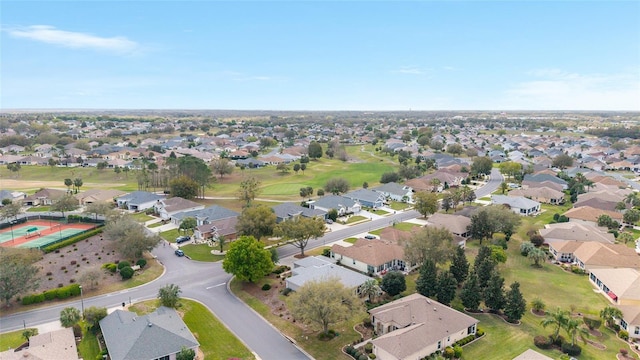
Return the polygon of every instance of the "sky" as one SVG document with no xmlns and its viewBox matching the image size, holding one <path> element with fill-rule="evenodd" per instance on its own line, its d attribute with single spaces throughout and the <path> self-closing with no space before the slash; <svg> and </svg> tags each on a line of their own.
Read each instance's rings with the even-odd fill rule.
<svg viewBox="0 0 640 360">
<path fill-rule="evenodd" d="M 0 109 L 211 109 L 270 110 L 640 110 L 640 1 L 334 1 L 88 1 L 1 1 L 0 8 Z"/>
</svg>

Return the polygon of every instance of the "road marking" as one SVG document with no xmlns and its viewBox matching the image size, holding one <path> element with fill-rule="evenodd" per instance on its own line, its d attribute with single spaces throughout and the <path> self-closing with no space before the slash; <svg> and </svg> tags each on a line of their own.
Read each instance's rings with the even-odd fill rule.
<svg viewBox="0 0 640 360">
<path fill-rule="evenodd" d="M 215 285 L 207 287 L 205 289 L 209 290 L 209 289 L 225 285 L 227 283 L 225 282 Z"/>
</svg>

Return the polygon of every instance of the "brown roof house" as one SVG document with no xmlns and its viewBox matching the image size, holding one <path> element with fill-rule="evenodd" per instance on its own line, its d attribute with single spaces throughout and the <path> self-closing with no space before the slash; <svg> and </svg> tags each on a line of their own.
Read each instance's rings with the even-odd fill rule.
<svg viewBox="0 0 640 360">
<path fill-rule="evenodd" d="M 622 267 L 640 269 L 640 257 L 633 249 L 621 244 L 610 244 L 591 241 L 586 242 L 580 241 L 557 241 L 549 244 L 549 250 L 557 261 L 576 263 L 582 269 L 586 271 L 591 271 L 595 269 Z"/>
<path fill-rule="evenodd" d="M 604 243 L 609 243 L 613 244 L 616 241 L 614 235 L 606 231 L 606 229 L 585 223 L 577 222 L 564 222 L 566 223 L 547 224 L 544 228 L 539 230 L 540 235 L 544 237 L 546 243 L 550 243 L 563 240 L 588 241 L 594 241 Z"/>
<path fill-rule="evenodd" d="M 449 214 L 435 213 L 430 216 L 427 220 L 427 226 L 442 227 L 446 229 L 454 235 L 454 236 L 463 240 L 463 242 L 457 245 L 465 246 L 464 241 L 465 240 L 470 237 L 470 233 L 467 228 L 471 225 L 471 219 L 467 217 L 453 214 Z"/>
<path fill-rule="evenodd" d="M 115 204 L 115 198 L 125 195 L 127 193 L 122 191 L 113 189 L 92 189 L 76 194 L 75 197 L 79 201 L 81 205 L 86 205 L 94 203 L 106 203 Z"/>
<path fill-rule="evenodd" d="M 509 196 L 522 196 L 535 201 L 548 204 L 557 205 L 564 203 L 564 193 L 555 189 L 543 186 L 538 188 L 518 189 L 513 190 L 508 193 Z"/>
<path fill-rule="evenodd" d="M 374 353 L 378 360 L 421 359 L 437 351 L 441 351 L 448 346 L 465 337 L 476 333 L 478 321 L 472 317 L 419 294 L 413 294 L 370 310 L 369 311 L 374 329 L 378 337 L 372 340 Z"/>
<path fill-rule="evenodd" d="M 640 306 L 634 305 L 622 305 L 617 307 L 622 311 L 623 315 L 622 319 L 620 319 L 620 324 L 621 328 L 627 331 L 629 335 L 630 339 L 640 339 Z"/>
<path fill-rule="evenodd" d="M 74 334 L 72 328 L 64 328 L 59 330 L 49 332 L 33 336 L 29 338 L 28 346 L 19 350 L 17 349 L 0 352 L 0 360 L 48 360 L 52 359 L 69 360 L 78 360 L 78 354 Z"/>
<path fill-rule="evenodd" d="M 572 221 L 579 221 L 588 223 L 591 225 L 597 225 L 598 217 L 602 215 L 609 215 L 612 219 L 617 221 L 621 223 L 623 218 L 623 214 L 618 212 L 604 210 L 595 208 L 588 206 L 583 206 L 579 207 L 570 209 L 563 214 Z"/>
<path fill-rule="evenodd" d="M 384 275 L 386 272 L 395 270 L 408 271 L 411 266 L 405 262 L 403 247 L 395 242 L 387 241 L 376 239 L 369 240 L 365 239 L 359 239 L 351 246 L 343 246 L 339 244 L 334 244 L 331 248 L 331 256 L 343 266 L 365 273 L 375 275 Z"/>
<path fill-rule="evenodd" d="M 589 275 L 589 279 L 593 285 L 600 289 L 610 301 L 618 305 L 632 305 L 640 307 L 640 273 L 638 270 L 629 268 L 603 268 L 601 269 L 592 269 Z"/>
<path fill-rule="evenodd" d="M 63 190 L 51 189 L 41 189 L 35 193 L 26 197 L 22 201 L 23 206 L 29 206 L 52 205 L 56 201 L 66 195 L 67 191 Z"/>
</svg>

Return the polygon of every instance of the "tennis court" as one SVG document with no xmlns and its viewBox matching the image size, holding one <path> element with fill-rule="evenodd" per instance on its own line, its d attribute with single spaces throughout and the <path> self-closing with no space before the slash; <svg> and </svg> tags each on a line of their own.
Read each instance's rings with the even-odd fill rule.
<svg viewBox="0 0 640 360">
<path fill-rule="evenodd" d="M 13 235 L 10 227 L 3 229 L 0 233 L 0 246 L 9 247 L 32 248 L 38 248 L 75 235 L 95 227 L 95 224 L 79 223 L 73 223 L 69 224 L 45 220 L 31 220 L 24 223 L 13 226 Z"/>
</svg>

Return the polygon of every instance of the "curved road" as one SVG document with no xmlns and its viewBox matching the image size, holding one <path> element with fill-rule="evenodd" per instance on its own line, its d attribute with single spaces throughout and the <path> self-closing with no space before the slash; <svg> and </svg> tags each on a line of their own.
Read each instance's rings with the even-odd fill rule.
<svg viewBox="0 0 640 360">
<path fill-rule="evenodd" d="M 245 304 L 228 291 L 227 285 L 232 276 L 222 270 L 221 262 L 209 263 L 193 261 L 175 256 L 171 247 L 159 246 L 152 252 L 165 267 L 165 273 L 155 281 L 134 288 L 83 299 L 84 307 L 94 306 L 111 308 L 121 306 L 121 304 L 156 298 L 160 287 L 173 283 L 179 285 L 182 291 L 182 296 L 200 301 L 205 305 L 261 359 L 306 359 L 311 358 Z M 81 307 L 81 298 L 73 301 L 10 315 L 0 318 L 0 333 L 20 329 L 25 325 L 31 326 L 58 321 L 61 309 L 70 306 Z M 412 210 L 327 233 L 323 237 L 309 241 L 307 249 L 325 245 L 366 232 L 386 227 L 396 222 L 400 222 L 421 216 L 417 211 Z M 486 196 L 496 189 L 502 181 L 502 177 L 497 169 L 493 169 L 490 180 L 481 188 L 476 190 L 477 197 Z M 297 254 L 300 250 L 292 245 L 286 245 L 278 248 L 278 254 L 281 259 Z"/>
</svg>

